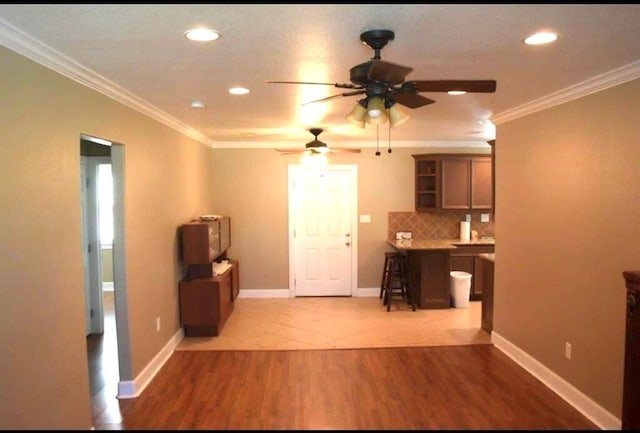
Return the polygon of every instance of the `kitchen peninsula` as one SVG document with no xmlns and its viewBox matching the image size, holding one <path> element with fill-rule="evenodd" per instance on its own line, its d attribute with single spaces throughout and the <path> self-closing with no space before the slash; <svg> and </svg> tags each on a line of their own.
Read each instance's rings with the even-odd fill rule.
<svg viewBox="0 0 640 433">
<path fill-rule="evenodd" d="M 416 306 L 421 309 L 437 309 L 450 308 L 450 282 L 451 256 L 458 251 L 469 248 L 476 248 L 486 246 L 492 250 L 495 243 L 494 238 L 488 239 L 461 240 L 457 239 L 423 239 L 401 240 L 387 240 L 394 249 L 406 254 L 409 272 L 410 286 L 416 290 L 415 295 Z"/>
</svg>

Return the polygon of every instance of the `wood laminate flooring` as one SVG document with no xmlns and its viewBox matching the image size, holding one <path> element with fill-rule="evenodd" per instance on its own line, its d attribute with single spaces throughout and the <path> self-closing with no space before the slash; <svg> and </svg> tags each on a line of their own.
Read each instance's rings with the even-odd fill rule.
<svg viewBox="0 0 640 433">
<path fill-rule="evenodd" d="M 594 424 L 492 345 L 488 334 L 480 328 L 480 302 L 471 302 L 467 309 L 425 310 L 411 311 L 410 307 L 399 303 L 389 313 L 378 298 L 332 298 L 240 299 L 219 337 L 185 338 L 145 390 L 135 399 L 116 400 L 117 370 L 107 366 L 118 359 L 109 358 L 109 350 L 102 350 L 103 362 L 93 362 L 96 378 L 91 380 L 94 397 L 94 429 L 182 429 L 279 430 L 351 429 L 362 430 L 407 429 L 598 429 Z M 109 341 L 105 326 L 105 344 Z"/>
</svg>

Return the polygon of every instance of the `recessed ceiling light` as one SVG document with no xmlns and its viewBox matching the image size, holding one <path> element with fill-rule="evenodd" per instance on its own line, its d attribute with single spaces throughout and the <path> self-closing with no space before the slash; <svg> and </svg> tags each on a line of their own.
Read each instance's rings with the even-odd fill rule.
<svg viewBox="0 0 640 433">
<path fill-rule="evenodd" d="M 229 93 L 235 95 L 242 95 L 247 94 L 251 91 L 249 89 L 241 87 L 234 87 L 229 89 Z"/>
<path fill-rule="evenodd" d="M 450 95 L 460 95 L 465 94 L 468 92 L 464 91 L 448 91 L 447 93 Z"/>
<path fill-rule="evenodd" d="M 197 100 L 193 100 L 191 103 L 191 107 L 194 108 L 201 108 L 205 107 L 205 103 L 203 101 Z"/>
<path fill-rule="evenodd" d="M 540 45 L 550 43 L 556 40 L 559 37 L 555 33 L 549 32 L 540 32 L 533 34 L 528 37 L 524 41 L 524 43 L 530 45 Z"/>
<path fill-rule="evenodd" d="M 203 28 L 196 28 L 187 31 L 184 33 L 187 38 L 191 40 L 198 41 L 212 41 L 217 39 L 221 36 L 217 31 L 211 29 Z"/>
</svg>

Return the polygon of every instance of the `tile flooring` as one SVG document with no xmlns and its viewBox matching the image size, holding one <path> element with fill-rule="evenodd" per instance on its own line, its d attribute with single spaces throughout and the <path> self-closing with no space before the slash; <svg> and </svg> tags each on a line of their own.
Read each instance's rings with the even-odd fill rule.
<svg viewBox="0 0 640 433">
<path fill-rule="evenodd" d="M 309 349 L 441 346 L 446 345 L 491 344 L 489 333 L 481 329 L 481 301 L 471 301 L 468 308 L 430 309 L 412 311 L 410 306 L 400 300 L 394 300 L 389 313 L 378 297 L 303 297 L 297 298 L 237 298 L 233 311 L 219 336 L 213 337 L 185 337 L 175 350 L 302 350 Z"/>
</svg>

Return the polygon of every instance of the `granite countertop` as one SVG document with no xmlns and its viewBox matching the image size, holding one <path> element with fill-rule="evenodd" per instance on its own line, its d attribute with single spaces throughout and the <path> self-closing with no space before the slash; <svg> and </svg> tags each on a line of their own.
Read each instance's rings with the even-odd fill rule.
<svg viewBox="0 0 640 433">
<path fill-rule="evenodd" d="M 411 240 L 388 240 L 388 243 L 395 248 L 399 250 L 452 250 L 457 248 L 457 246 L 472 245 L 495 245 L 495 239 L 491 238 L 467 240 L 453 239 L 422 239 L 416 238 Z"/>
<path fill-rule="evenodd" d="M 478 254 L 478 257 L 482 258 L 495 263 L 495 253 L 482 253 Z"/>
<path fill-rule="evenodd" d="M 410 240 L 389 240 L 388 243 L 395 248 L 399 250 L 451 250 L 456 248 L 456 246 L 446 240 L 430 239 L 414 239 Z"/>
</svg>

